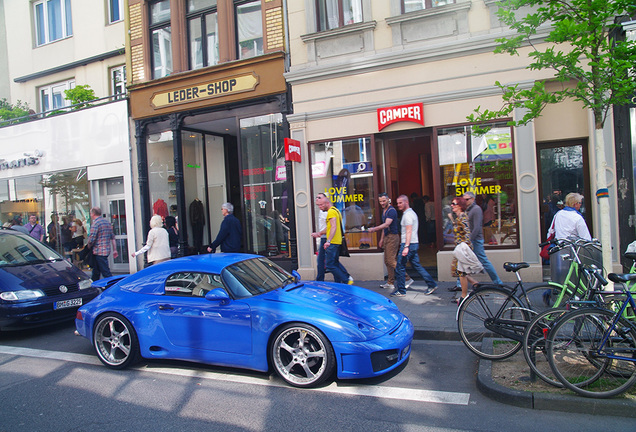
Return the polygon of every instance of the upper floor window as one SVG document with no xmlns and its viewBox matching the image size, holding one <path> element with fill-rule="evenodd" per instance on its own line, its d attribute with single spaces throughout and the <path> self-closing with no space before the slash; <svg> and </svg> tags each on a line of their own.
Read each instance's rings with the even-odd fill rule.
<svg viewBox="0 0 636 432">
<path fill-rule="evenodd" d="M 72 24 L 70 0 L 43 0 L 33 2 L 35 23 L 35 30 L 38 46 L 46 44 L 67 37 L 72 36 Z"/>
<path fill-rule="evenodd" d="M 425 9 L 429 9 L 434 7 L 441 6 L 454 3 L 454 0 L 402 0 L 402 7 L 403 13 L 406 13 Z"/>
<path fill-rule="evenodd" d="M 152 78 L 157 79 L 169 75 L 172 71 L 172 41 L 170 18 L 170 0 L 159 0 L 150 4 L 150 27 L 152 46 Z"/>
<path fill-rule="evenodd" d="M 110 69 L 111 90 L 111 94 L 115 96 L 115 99 L 121 99 L 126 93 L 126 70 L 125 65 L 121 65 Z"/>
<path fill-rule="evenodd" d="M 239 59 L 243 59 L 252 57 L 263 54 L 263 36 L 262 19 L 261 2 L 259 1 L 239 2 L 236 3 L 236 16 L 239 53 L 238 52 Z"/>
<path fill-rule="evenodd" d="M 108 0 L 108 2 L 109 24 L 117 22 L 123 19 L 123 0 Z"/>
<path fill-rule="evenodd" d="M 363 22 L 362 5 L 362 0 L 316 0 L 318 15 L 318 31 L 323 31 L 341 27 L 346 25 Z"/>
<path fill-rule="evenodd" d="M 43 112 L 51 110 L 60 109 L 70 105 L 70 102 L 65 97 L 64 91 L 75 87 L 75 80 L 69 80 L 67 81 L 61 82 L 42 87 L 39 88 L 39 94 L 41 110 Z"/>
<path fill-rule="evenodd" d="M 217 0 L 188 0 L 187 5 L 187 15 L 190 69 L 196 69 L 217 64 L 219 60 L 219 47 L 217 9 Z"/>
</svg>

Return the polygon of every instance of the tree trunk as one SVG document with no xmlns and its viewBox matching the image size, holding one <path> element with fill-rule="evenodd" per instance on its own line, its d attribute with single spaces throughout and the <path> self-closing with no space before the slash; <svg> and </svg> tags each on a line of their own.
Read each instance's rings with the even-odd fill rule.
<svg viewBox="0 0 636 432">
<path fill-rule="evenodd" d="M 612 272 L 612 254 L 611 231 L 610 209 L 608 197 L 599 198 L 599 215 L 600 239 L 602 246 L 603 267 L 607 273 Z M 597 189 L 607 189 L 607 165 L 605 157 L 605 148 L 604 137 L 602 127 L 595 129 L 595 151 L 597 162 Z M 591 196 L 589 199 L 593 199 Z"/>
</svg>

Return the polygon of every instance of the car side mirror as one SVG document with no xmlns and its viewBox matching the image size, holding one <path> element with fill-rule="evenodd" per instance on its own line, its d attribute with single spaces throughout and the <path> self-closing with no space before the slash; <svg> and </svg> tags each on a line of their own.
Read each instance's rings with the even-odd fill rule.
<svg viewBox="0 0 636 432">
<path fill-rule="evenodd" d="M 301 281 L 301 277 L 299 273 L 295 270 L 294 271 L 293 269 L 292 274 L 295 279 L 295 282 L 298 283 Z"/>
<path fill-rule="evenodd" d="M 221 288 L 217 288 L 210 291 L 205 295 L 205 299 L 209 301 L 228 301 L 230 300 L 229 296 L 225 290 Z"/>
</svg>

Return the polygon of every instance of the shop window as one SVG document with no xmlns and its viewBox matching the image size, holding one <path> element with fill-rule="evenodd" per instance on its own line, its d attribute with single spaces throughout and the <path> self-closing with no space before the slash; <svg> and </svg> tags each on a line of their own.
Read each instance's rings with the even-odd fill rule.
<svg viewBox="0 0 636 432">
<path fill-rule="evenodd" d="M 206 192 L 203 134 L 184 130 L 181 135 L 182 141 L 183 175 L 185 190 L 185 202 L 187 210 L 187 220 L 185 224 L 181 222 L 181 229 L 187 229 L 189 242 L 192 248 L 191 253 L 199 253 L 206 252 L 206 248 L 211 242 L 209 238 L 207 228 L 211 223 L 210 218 L 206 220 L 207 198 L 210 192 Z M 220 209 L 222 202 L 216 203 Z M 221 213 L 219 208 L 217 215 Z"/>
<path fill-rule="evenodd" d="M 246 240 L 245 251 L 272 257 L 289 256 L 289 194 L 286 175 L 282 115 L 277 113 L 240 120 L 242 175 Z"/>
<path fill-rule="evenodd" d="M 512 129 L 504 124 L 495 124 L 484 136 L 473 135 L 471 125 L 437 129 L 439 161 L 443 191 L 442 196 L 443 235 L 445 244 L 454 244 L 454 236 L 452 228 L 450 203 L 453 197 L 462 195 L 469 190 L 476 194 L 476 204 L 482 207 L 484 215 L 483 225 L 484 244 L 494 246 L 518 246 L 517 203 L 513 159 Z"/>
<path fill-rule="evenodd" d="M 109 24 L 111 24 L 123 20 L 123 0 L 108 0 L 108 10 Z"/>
<path fill-rule="evenodd" d="M 121 99 L 125 96 L 126 92 L 126 69 L 125 65 L 115 67 L 111 68 L 109 72 L 111 83 L 111 94 L 117 99 Z"/>
<path fill-rule="evenodd" d="M 176 182 L 174 168 L 174 158 L 173 135 L 171 131 L 166 131 L 162 133 L 153 133 L 148 136 L 147 154 L 148 160 L 148 178 L 150 198 L 150 202 L 152 206 L 152 214 L 157 214 L 165 217 L 168 215 L 177 216 L 177 199 Z M 145 225 L 149 221 L 144 221 Z"/>
<path fill-rule="evenodd" d="M 67 81 L 53 84 L 39 88 L 40 101 L 41 111 L 44 112 L 60 109 L 70 105 L 70 103 L 65 97 L 64 91 L 75 87 L 75 80 L 69 80 Z"/>
<path fill-rule="evenodd" d="M 261 1 L 254 1 L 237 3 L 235 12 L 236 16 L 236 24 L 238 40 L 239 54 L 238 52 L 239 59 L 245 59 L 263 54 L 263 37 L 262 20 Z"/>
<path fill-rule="evenodd" d="M 314 193 L 323 192 L 329 196 L 333 205 L 342 213 L 348 247 L 353 250 L 377 249 L 377 236 L 369 233 L 366 229 L 371 221 L 375 220 L 375 194 L 371 156 L 370 138 L 366 137 L 356 138 L 311 144 L 312 180 Z M 319 211 L 316 207 L 315 215 L 317 219 Z M 316 219 L 315 226 L 319 227 Z"/>
<path fill-rule="evenodd" d="M 215 65 L 219 62 L 219 54 L 218 23 L 216 7 L 217 3 L 216 0 L 188 0 L 187 8 L 188 37 L 190 69 L 195 69 Z"/>
<path fill-rule="evenodd" d="M 402 12 L 407 13 L 431 8 L 445 5 L 455 3 L 455 0 L 402 0 Z"/>
<path fill-rule="evenodd" d="M 35 31 L 37 46 L 39 46 L 53 42 L 57 40 L 72 36 L 71 4 L 70 0 L 46 0 L 33 2 L 33 6 L 35 25 Z"/>
<path fill-rule="evenodd" d="M 173 71 L 172 60 L 172 37 L 170 21 L 170 0 L 160 0 L 150 4 L 150 27 L 152 46 L 152 78 L 156 79 L 170 75 Z"/>
<path fill-rule="evenodd" d="M 362 9 L 362 0 L 316 0 L 316 5 L 318 24 L 318 31 L 323 31 L 338 28 L 347 25 L 362 22 L 363 18 Z"/>
</svg>

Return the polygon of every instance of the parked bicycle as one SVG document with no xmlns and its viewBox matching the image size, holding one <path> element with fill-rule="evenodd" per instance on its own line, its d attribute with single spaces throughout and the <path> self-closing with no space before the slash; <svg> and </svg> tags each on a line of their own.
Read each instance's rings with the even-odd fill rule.
<svg viewBox="0 0 636 432">
<path fill-rule="evenodd" d="M 503 266 L 506 272 L 514 272 L 517 278 L 517 282 L 512 288 L 506 285 L 488 284 L 480 284 L 463 300 L 458 309 L 456 318 L 461 339 L 470 350 L 480 357 L 493 360 L 504 359 L 513 355 L 521 349 L 521 342 L 525 328 L 534 315 L 545 308 L 542 297 L 545 291 L 553 288 L 543 284 L 528 289 L 524 287 L 519 271 L 530 266 L 525 262 L 512 263 L 507 261 Z M 482 342 L 485 337 L 496 337 L 492 351 L 484 349 Z"/>
<path fill-rule="evenodd" d="M 549 364 L 556 378 L 567 388 L 583 396 L 589 397 L 606 398 L 617 395 L 629 389 L 636 381 L 636 326 L 631 320 L 625 319 L 623 315 L 628 305 L 636 311 L 636 304 L 630 290 L 623 286 L 622 290 L 618 289 L 612 292 L 603 292 L 603 296 L 612 295 L 620 295 L 626 297 L 622 302 L 612 303 L 615 310 L 599 307 L 583 308 L 565 313 L 554 325 L 549 332 L 546 342 L 546 346 Z M 613 283 L 630 284 L 636 282 L 636 273 L 618 274 L 613 273 L 608 276 Z"/>
</svg>

